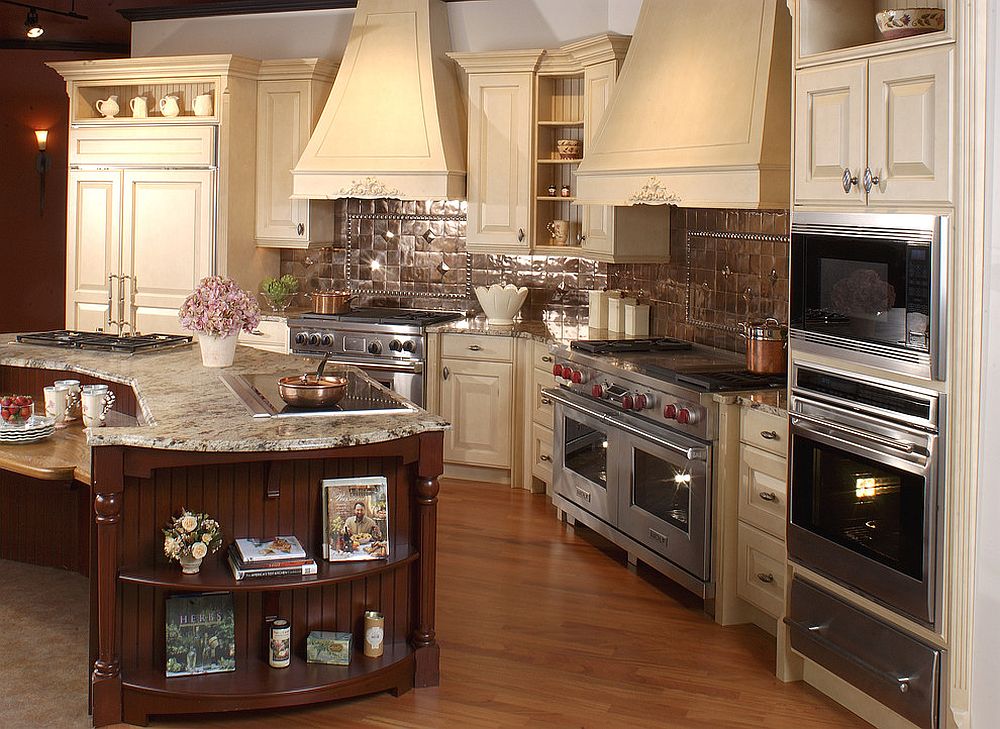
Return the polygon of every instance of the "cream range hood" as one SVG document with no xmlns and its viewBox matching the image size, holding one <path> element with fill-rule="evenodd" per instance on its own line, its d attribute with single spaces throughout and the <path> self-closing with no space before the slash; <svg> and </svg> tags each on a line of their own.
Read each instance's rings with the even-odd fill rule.
<svg viewBox="0 0 1000 729">
<path fill-rule="evenodd" d="M 578 171 L 576 203 L 617 205 L 674 204 L 686 207 L 781 208 L 790 206 L 790 164 L 791 20 L 783 0 L 644 0 L 630 48 L 607 110 Z"/>
<path fill-rule="evenodd" d="M 465 198 L 465 114 L 452 62 L 445 55 L 451 46 L 446 6 L 439 0 L 359 0 L 348 42 L 333 88 L 312 136 L 293 171 L 293 197 L 313 199 L 354 198 L 445 199 Z"/>
</svg>

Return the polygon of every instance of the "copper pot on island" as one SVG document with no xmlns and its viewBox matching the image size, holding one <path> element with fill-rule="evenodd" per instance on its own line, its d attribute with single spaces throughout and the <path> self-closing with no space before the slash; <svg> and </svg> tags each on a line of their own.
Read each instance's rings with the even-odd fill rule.
<svg viewBox="0 0 1000 729">
<path fill-rule="evenodd" d="M 327 292 L 314 292 L 311 294 L 313 302 L 313 311 L 317 314 L 329 315 L 344 314 L 350 312 L 351 308 L 350 302 L 357 296 L 345 291 L 329 291 Z"/>
<path fill-rule="evenodd" d="M 749 372 L 763 375 L 784 373 L 787 368 L 787 325 L 782 324 L 772 317 L 761 321 L 749 321 L 739 323 L 740 334 L 747 340 L 746 353 L 746 367 Z"/>
<path fill-rule="evenodd" d="M 319 408 L 330 407 L 338 403 L 345 396 L 348 382 L 347 378 L 335 376 L 325 376 L 313 374 L 302 374 L 304 375 L 283 377 L 278 380 L 279 396 L 289 405 L 299 408 Z"/>
</svg>

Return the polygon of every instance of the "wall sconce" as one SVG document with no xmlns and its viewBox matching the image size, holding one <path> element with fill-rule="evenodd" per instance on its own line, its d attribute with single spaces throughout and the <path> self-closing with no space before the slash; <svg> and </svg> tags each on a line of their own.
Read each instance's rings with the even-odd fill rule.
<svg viewBox="0 0 1000 729">
<path fill-rule="evenodd" d="M 39 152 L 36 158 L 36 170 L 39 174 L 40 180 L 39 214 L 42 215 L 44 210 L 45 188 L 45 177 L 47 172 L 51 167 L 51 161 L 46 152 L 48 130 L 34 130 Z"/>
<path fill-rule="evenodd" d="M 26 37 L 33 39 L 40 37 L 45 32 L 39 22 L 37 11 L 33 6 L 28 11 L 26 19 L 24 24 L 25 28 Z"/>
</svg>

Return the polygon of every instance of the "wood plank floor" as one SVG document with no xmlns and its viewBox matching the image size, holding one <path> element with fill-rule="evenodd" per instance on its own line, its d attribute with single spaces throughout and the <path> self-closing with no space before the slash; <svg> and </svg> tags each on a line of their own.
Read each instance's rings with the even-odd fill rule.
<svg viewBox="0 0 1000 729">
<path fill-rule="evenodd" d="M 397 699 L 388 694 L 314 707 L 264 713 L 153 719 L 152 726 L 191 729 L 360 726 L 365 727 L 445 727 L 463 729 L 503 727 L 574 727 L 799 729 L 865 727 L 869 725 L 805 684 L 783 684 L 773 676 L 774 640 L 754 626 L 721 628 L 700 610 L 700 603 L 661 577 L 643 570 L 637 575 L 624 568 L 624 555 L 583 529 L 579 533 L 557 521 L 547 498 L 506 488 L 460 482 L 444 482 L 441 490 L 438 574 L 438 635 L 441 646 L 441 687 L 410 692 Z"/>
</svg>

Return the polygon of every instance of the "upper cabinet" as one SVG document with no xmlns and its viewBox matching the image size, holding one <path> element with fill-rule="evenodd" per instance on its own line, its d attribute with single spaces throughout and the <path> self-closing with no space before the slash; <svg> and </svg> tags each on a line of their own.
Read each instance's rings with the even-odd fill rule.
<svg viewBox="0 0 1000 729">
<path fill-rule="evenodd" d="M 305 147 L 320 115 L 337 71 L 336 65 L 317 59 L 262 61 L 257 91 L 256 214 L 255 229 L 258 247 L 301 248 L 332 243 L 334 239 L 333 201 L 292 199 L 293 176 L 292 171 Z"/>
<path fill-rule="evenodd" d="M 953 172 L 952 167 L 954 50 L 946 30 L 876 43 L 870 34 L 847 33 L 848 25 L 815 27 L 830 3 L 798 1 L 799 58 L 809 59 L 795 73 L 794 204 L 805 207 L 868 208 L 897 209 L 950 206 L 953 199 Z M 864 51 L 872 57 L 816 65 L 814 60 L 857 56 Z M 875 11 L 867 8 L 857 11 L 857 20 L 866 19 L 874 26 Z M 801 54 L 803 49 L 810 49 L 808 57 Z M 848 6 L 836 3 L 843 11 Z"/>
</svg>

